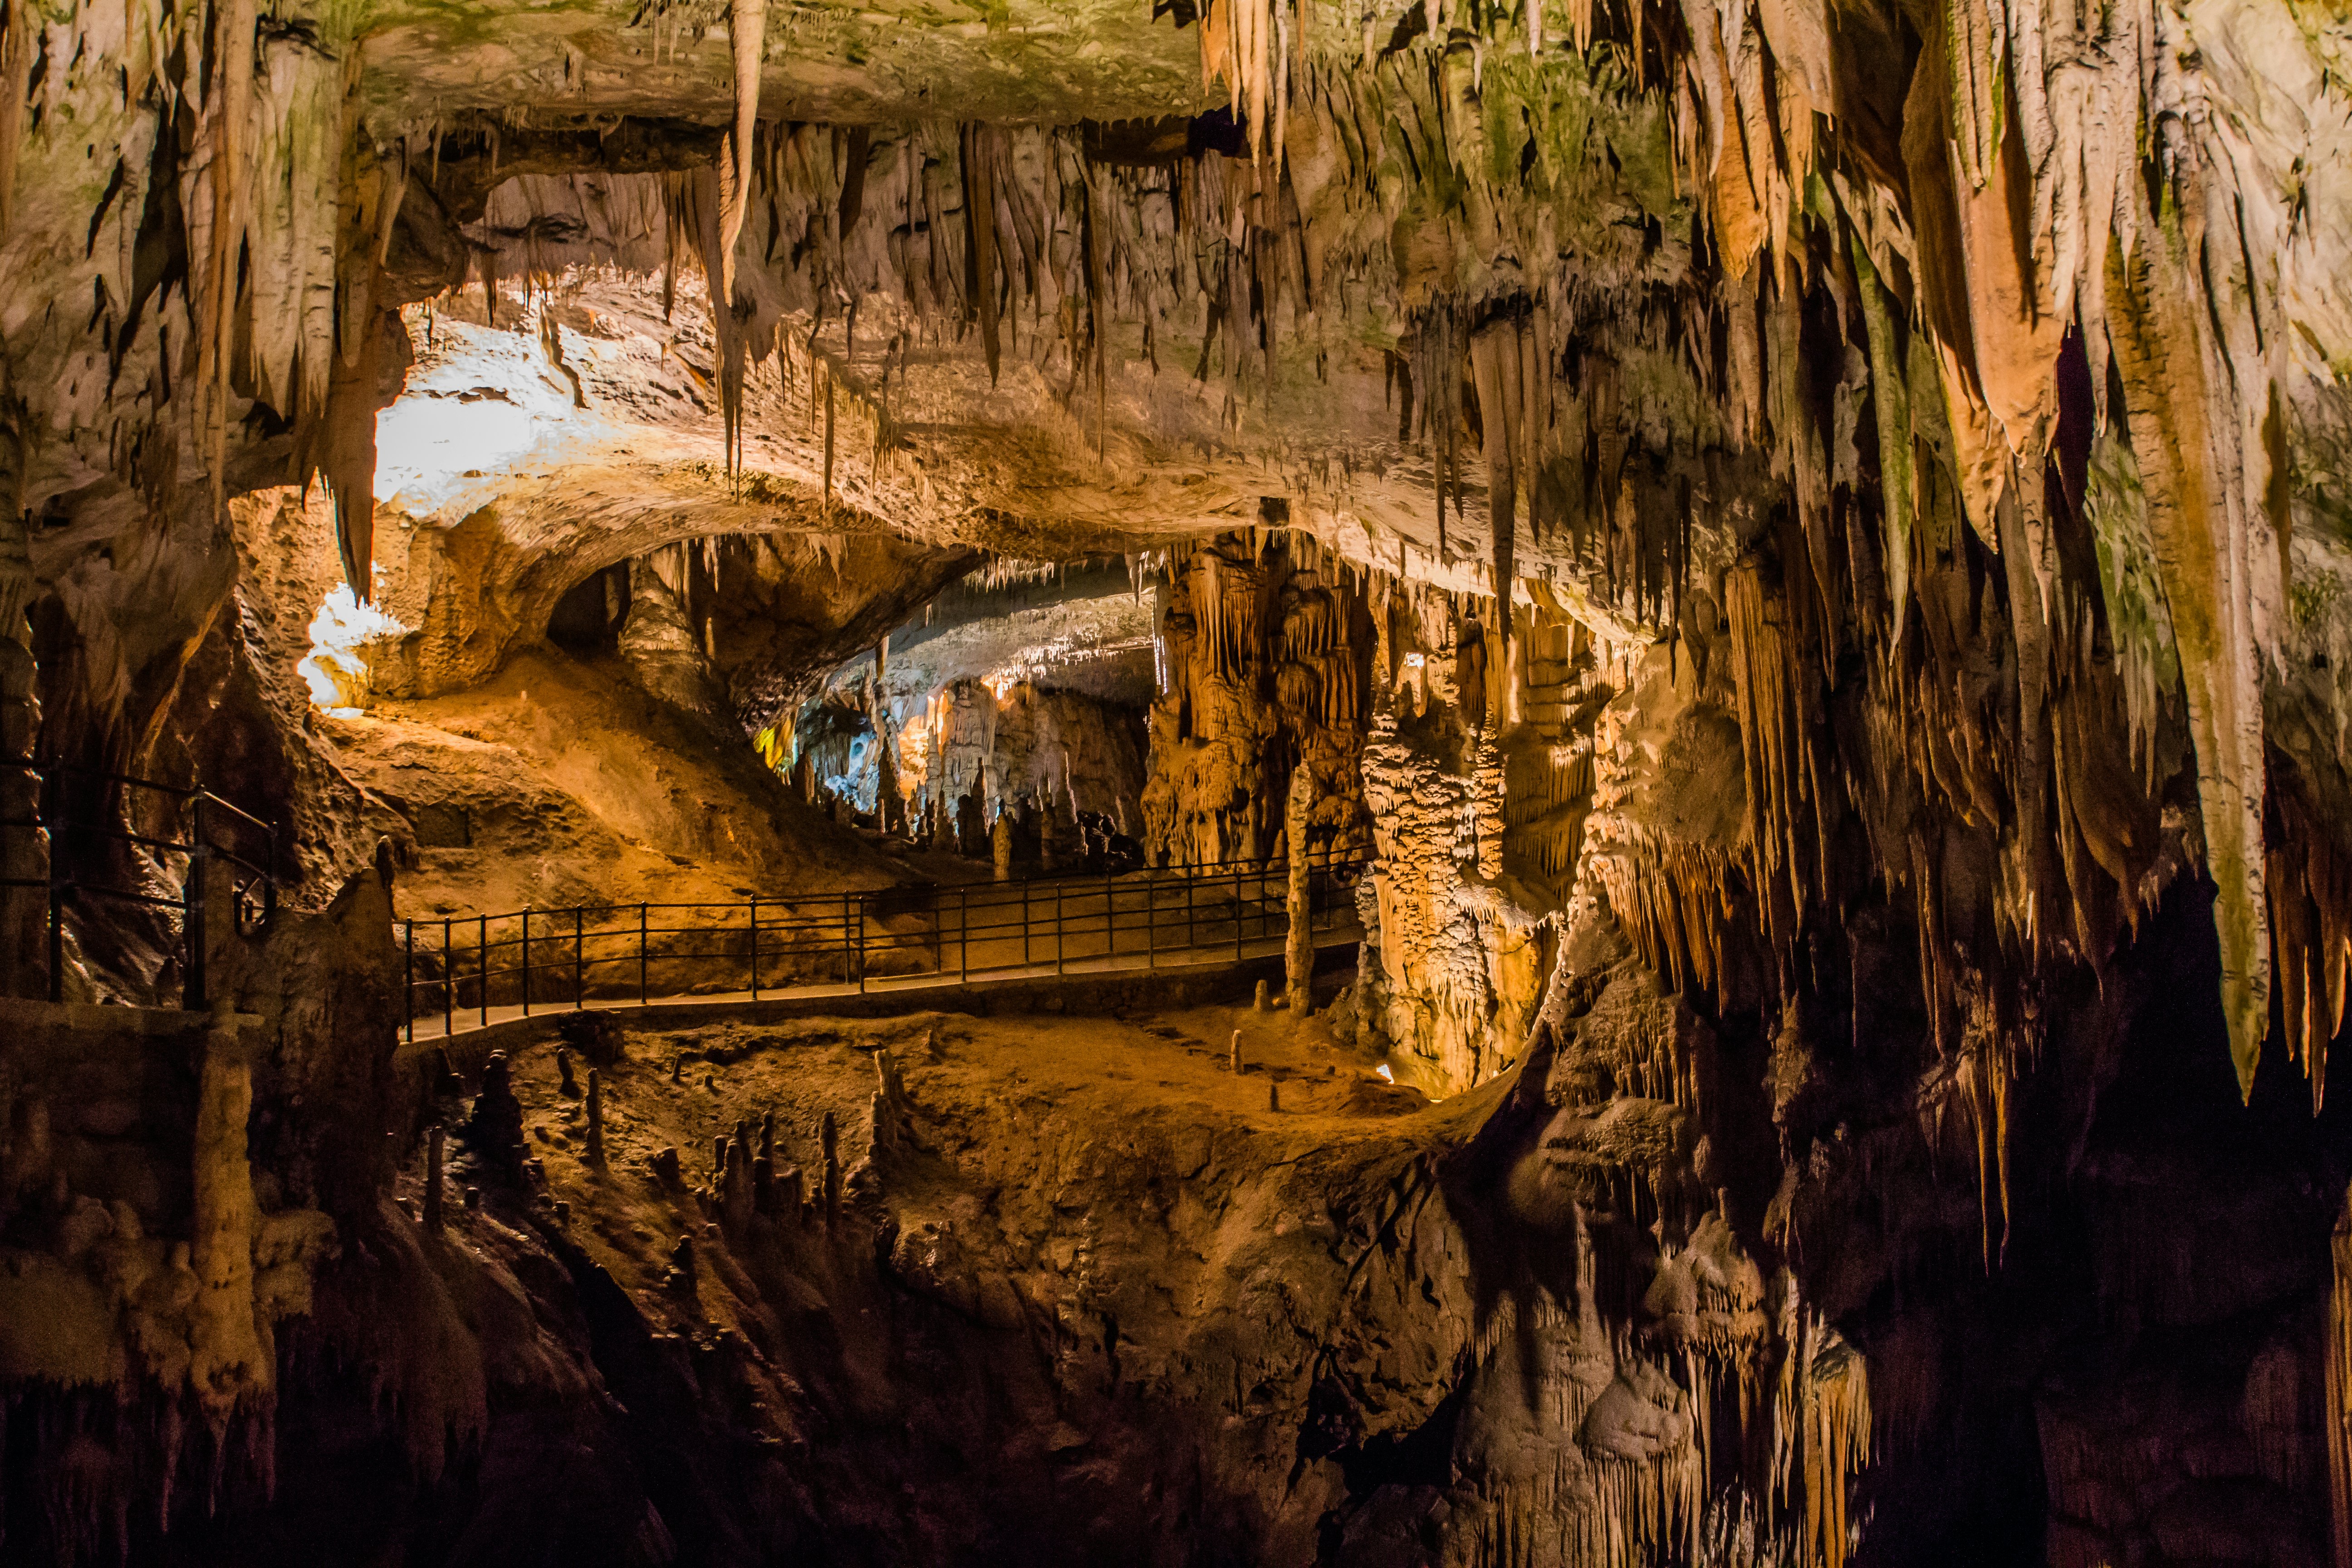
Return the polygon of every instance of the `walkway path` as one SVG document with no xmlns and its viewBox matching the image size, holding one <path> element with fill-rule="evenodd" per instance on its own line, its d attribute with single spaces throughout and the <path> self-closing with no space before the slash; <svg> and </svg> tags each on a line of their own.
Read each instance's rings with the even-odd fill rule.
<svg viewBox="0 0 2352 1568">
<path fill-rule="evenodd" d="M 581 1008 L 616 1009 L 929 991 L 993 981 L 1223 966 L 1283 953 L 1287 942 L 1286 868 L 1275 865 L 1136 872 L 1115 878 L 1061 878 L 753 900 L 733 905 L 628 904 L 397 922 L 407 953 L 408 1037 L 414 1042 L 461 1036 L 509 1020 Z M 1358 864 L 1314 867 L 1309 880 L 1309 921 L 1318 950 L 1361 940 L 1353 897 Z"/>
</svg>

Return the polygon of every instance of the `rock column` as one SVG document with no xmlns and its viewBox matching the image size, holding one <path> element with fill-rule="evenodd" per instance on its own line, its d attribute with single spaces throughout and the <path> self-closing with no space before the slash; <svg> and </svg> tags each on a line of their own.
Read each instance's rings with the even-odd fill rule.
<svg viewBox="0 0 2352 1568">
<path fill-rule="evenodd" d="M 1286 960 L 1287 1005 L 1295 1018 L 1303 1018 L 1311 1007 L 1310 987 L 1315 953 L 1311 920 L 1309 888 L 1310 868 L 1307 847 L 1308 818 L 1312 805 L 1313 781 L 1303 763 L 1292 773 L 1286 811 L 1286 836 L 1288 852 L 1286 910 L 1288 924 Z"/>
<path fill-rule="evenodd" d="M 254 1243 L 260 1221 L 248 1157 L 247 1129 L 253 1100 L 253 1043 L 238 1024 L 223 1016 L 207 1030 L 192 1144 L 193 1238 L 190 1255 L 198 1291 L 190 1310 L 191 1380 L 206 1412 L 222 1421 L 250 1391 L 269 1387 L 276 1367 L 255 1312 Z"/>
</svg>

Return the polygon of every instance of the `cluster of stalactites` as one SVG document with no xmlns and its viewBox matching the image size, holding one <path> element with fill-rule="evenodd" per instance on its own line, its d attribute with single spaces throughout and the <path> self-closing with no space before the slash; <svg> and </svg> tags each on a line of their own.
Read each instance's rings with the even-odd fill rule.
<svg viewBox="0 0 2352 1568">
<path fill-rule="evenodd" d="M 1600 1307 L 1610 1296 L 1602 1277 L 1618 1264 L 1580 1205 L 1575 1214 L 1575 1278 L 1567 1297 L 1507 1295 L 1480 1326 L 1472 1354 L 1489 1365 L 1508 1341 L 1547 1340 L 1573 1349 L 1599 1376 L 1545 1379 L 1548 1428 L 1574 1436 L 1545 1463 L 1501 1467 L 1463 1522 L 1485 1540 L 1483 1561 L 1625 1568 L 1662 1562 L 1785 1563 L 1839 1568 L 1847 1561 L 1853 1484 L 1873 1460 L 1873 1414 L 1865 1361 L 1802 1297 L 1785 1268 L 1768 1285 L 1718 1213 L 1707 1213 L 1694 1226 L 1661 1219 L 1654 1269 L 1635 1323 L 1611 1324 Z"/>
<path fill-rule="evenodd" d="M 1191 544 L 1140 553 L 1130 565 L 1139 592 L 1148 584 L 1163 609 L 1155 633 L 1160 689 L 1150 715 L 1154 763 L 1143 798 L 1146 851 L 1174 865 L 1270 856 L 1286 837 L 1286 805 L 1297 777 L 1307 777 L 1308 810 L 1304 854 L 1339 856 L 1359 853 L 1366 838 L 1358 769 L 1364 731 L 1366 671 L 1370 647 L 1360 576 L 1301 530 L 1251 527 Z"/>
<path fill-rule="evenodd" d="M 1252 689 L 1270 678 L 1276 702 L 1297 728 L 1353 728 L 1363 716 L 1360 663 L 1366 655 L 1353 629 L 1363 595 L 1360 575 L 1304 530 L 1253 527 L 1186 546 L 1143 552 L 1129 563 L 1138 594 L 1150 584 L 1182 613 L 1190 634 L 1191 658 L 1164 670 L 1165 683 L 1189 706 L 1194 679 Z"/>
</svg>

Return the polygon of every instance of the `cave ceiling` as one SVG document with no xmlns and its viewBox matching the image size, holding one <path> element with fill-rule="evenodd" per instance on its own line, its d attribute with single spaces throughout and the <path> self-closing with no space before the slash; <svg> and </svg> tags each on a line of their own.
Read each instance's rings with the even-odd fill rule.
<svg viewBox="0 0 2352 1568">
<path fill-rule="evenodd" d="M 1189 113 L 1210 105 L 1191 36 L 1132 0 L 964 4 L 776 5 L 767 16 L 759 100 L 763 118 L 848 124 L 940 119 L 1039 122 Z M 503 113 L 522 105 L 553 118 L 592 121 L 626 115 L 722 122 L 732 108 L 728 5 L 709 1 L 552 4 L 387 4 L 368 7 L 364 57 L 370 121 L 402 127 L 423 116 L 472 110 Z"/>
</svg>

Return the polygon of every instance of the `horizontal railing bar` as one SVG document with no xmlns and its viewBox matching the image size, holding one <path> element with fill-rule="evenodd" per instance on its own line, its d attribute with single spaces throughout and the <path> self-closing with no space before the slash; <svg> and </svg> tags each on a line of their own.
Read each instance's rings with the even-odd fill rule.
<svg viewBox="0 0 2352 1568">
<path fill-rule="evenodd" d="M 88 895 L 175 910 L 182 908 L 183 900 L 179 896 L 164 897 L 132 892 L 90 884 L 68 882 L 45 884 L 61 894 Z"/>
<path fill-rule="evenodd" d="M 207 790 L 196 792 L 194 798 L 200 798 L 210 805 L 215 806 L 245 823 L 267 832 L 274 832 L 274 825 L 257 817 Z"/>
</svg>

